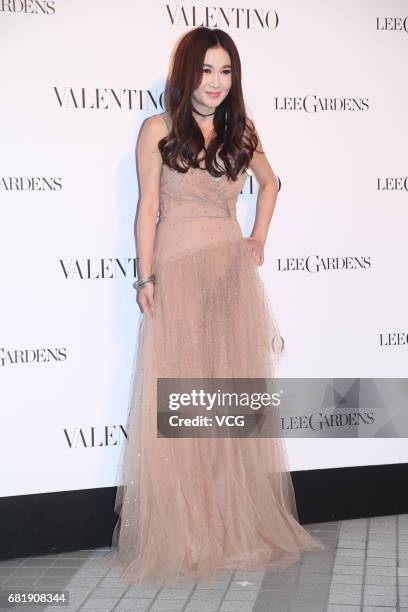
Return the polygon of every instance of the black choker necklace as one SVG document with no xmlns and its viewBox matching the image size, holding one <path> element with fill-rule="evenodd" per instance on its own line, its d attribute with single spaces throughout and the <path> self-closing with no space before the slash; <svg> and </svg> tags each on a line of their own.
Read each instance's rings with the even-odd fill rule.
<svg viewBox="0 0 408 612">
<path fill-rule="evenodd" d="M 215 114 L 215 111 L 209 114 L 204 114 L 198 111 L 193 107 L 192 107 L 194 112 L 200 115 L 201 116 L 205 117 L 210 116 Z"/>
</svg>

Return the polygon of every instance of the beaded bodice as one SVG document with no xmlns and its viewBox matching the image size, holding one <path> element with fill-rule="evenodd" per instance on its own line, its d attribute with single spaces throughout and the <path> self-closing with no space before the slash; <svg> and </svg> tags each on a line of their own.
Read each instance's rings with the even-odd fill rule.
<svg viewBox="0 0 408 612">
<path fill-rule="evenodd" d="M 247 173 L 243 173 L 234 181 L 229 180 L 227 176 L 213 177 L 206 169 L 198 168 L 191 168 L 185 173 L 179 172 L 163 164 L 160 183 L 160 216 L 170 215 L 174 216 L 205 217 L 236 217 L 236 205 L 239 194 L 245 184 Z M 167 113 L 161 115 L 169 129 L 169 119 Z"/>
</svg>

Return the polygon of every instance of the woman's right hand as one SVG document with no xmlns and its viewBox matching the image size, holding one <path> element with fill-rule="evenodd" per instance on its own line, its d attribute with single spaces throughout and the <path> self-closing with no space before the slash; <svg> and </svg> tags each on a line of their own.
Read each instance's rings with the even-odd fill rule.
<svg viewBox="0 0 408 612">
<path fill-rule="evenodd" d="M 137 300 L 142 310 L 143 314 L 147 314 L 148 316 L 152 317 L 153 313 L 154 293 L 154 283 L 150 282 L 148 284 L 137 290 Z"/>
</svg>

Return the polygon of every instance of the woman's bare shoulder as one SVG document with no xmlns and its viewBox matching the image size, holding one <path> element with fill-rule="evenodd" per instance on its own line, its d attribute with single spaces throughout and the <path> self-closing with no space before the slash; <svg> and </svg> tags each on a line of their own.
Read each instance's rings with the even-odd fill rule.
<svg viewBox="0 0 408 612">
<path fill-rule="evenodd" d="M 144 120 L 140 133 L 139 146 L 156 151 L 159 141 L 167 135 L 168 131 L 166 124 L 160 113 L 152 116 Z"/>
<path fill-rule="evenodd" d="M 158 113 L 160 114 L 153 115 L 149 117 L 144 121 L 143 126 L 143 130 L 148 133 L 160 135 L 162 133 L 166 134 L 167 130 L 167 125 L 166 120 L 163 116 L 163 113 Z"/>
</svg>

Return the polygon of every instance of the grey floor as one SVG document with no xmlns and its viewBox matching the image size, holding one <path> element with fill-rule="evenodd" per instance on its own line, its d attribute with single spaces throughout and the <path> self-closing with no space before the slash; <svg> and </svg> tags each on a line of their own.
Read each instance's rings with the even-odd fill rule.
<svg viewBox="0 0 408 612">
<path fill-rule="evenodd" d="M 307 525 L 307 530 L 321 538 L 326 546 L 326 551 L 304 554 L 299 563 L 280 573 L 269 572 L 267 566 L 261 572 L 224 572 L 212 582 L 200 583 L 182 588 L 170 588 L 159 585 L 124 587 L 119 584 L 117 573 L 106 569 L 101 562 L 108 549 L 84 550 L 56 555 L 15 559 L 0 562 L 0 610 L 91 610 L 110 611 L 237 612 L 390 612 L 399 610 L 408 612 L 408 515 L 402 515 Z M 12 588 L 69 591 L 69 606 L 58 607 L 18 606 L 7 607 L 5 595 Z"/>
</svg>

